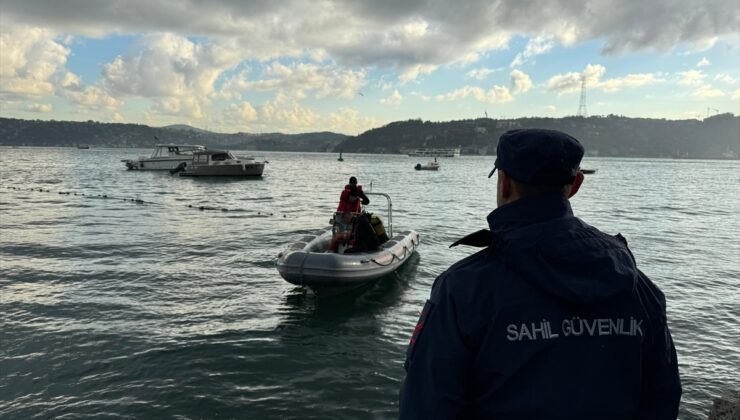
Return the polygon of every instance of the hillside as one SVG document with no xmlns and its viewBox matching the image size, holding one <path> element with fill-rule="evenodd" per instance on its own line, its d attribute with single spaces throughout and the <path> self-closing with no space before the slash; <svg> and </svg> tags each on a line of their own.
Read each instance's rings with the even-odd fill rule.
<svg viewBox="0 0 740 420">
<path fill-rule="evenodd" d="M 84 122 L 49 121 L 0 118 L 0 145 L 13 146 L 74 146 L 82 144 L 98 147 L 151 147 L 157 143 L 177 143 L 200 144 L 213 148 L 266 151 L 394 153 L 404 153 L 417 148 L 461 147 L 463 155 L 494 155 L 498 137 L 509 129 L 537 127 L 562 130 L 578 138 L 591 156 L 710 158 L 740 158 L 740 118 L 729 114 L 721 114 L 702 120 L 675 120 L 632 118 L 611 115 L 606 117 L 524 118 L 509 120 L 482 119 L 441 122 L 414 120 L 395 122 L 351 137 L 330 132 L 296 134 L 268 133 L 255 134 L 245 133 L 222 134 L 180 125 L 159 128 L 133 124 L 113 124 L 90 121 Z"/>
<path fill-rule="evenodd" d="M 721 114 L 702 120 L 676 120 L 629 118 L 611 115 L 606 117 L 526 118 L 507 120 L 482 119 L 443 122 L 433 122 L 414 120 L 392 123 L 347 139 L 335 148 L 346 152 L 401 153 L 418 148 L 461 147 L 462 155 L 494 155 L 498 137 L 506 130 L 520 128 L 546 128 L 564 131 L 579 139 L 591 156 L 710 158 L 736 158 L 740 156 L 740 117 L 735 117 L 730 114 Z"/>
<path fill-rule="evenodd" d="M 257 134 L 241 133 L 229 134 L 215 133 L 182 125 L 178 125 L 158 128 L 134 124 L 101 123 L 92 121 L 81 122 L 28 120 L 0 118 L 0 145 L 21 146 L 67 146 L 71 147 L 82 144 L 98 147 L 152 147 L 158 143 L 172 143 L 201 144 L 211 148 L 223 148 L 240 150 L 325 152 L 330 151 L 348 136 L 329 132 L 295 134 L 269 133 Z"/>
</svg>

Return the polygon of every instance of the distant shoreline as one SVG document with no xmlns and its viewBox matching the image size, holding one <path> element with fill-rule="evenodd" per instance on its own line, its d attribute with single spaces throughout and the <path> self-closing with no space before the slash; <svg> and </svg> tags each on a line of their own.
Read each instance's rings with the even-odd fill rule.
<svg viewBox="0 0 740 420">
<path fill-rule="evenodd" d="M 606 156 L 586 155 L 583 160 L 596 159 L 641 159 L 675 161 L 680 160 L 703 161 L 739 161 L 740 157 L 690 157 L 622 156 Z M 86 149 L 79 149 L 75 146 L 45 146 L 23 145 L 0 145 L 0 149 L 71 149 L 84 151 L 97 150 L 134 150 L 149 149 L 152 147 L 146 146 L 126 146 L 122 147 L 112 146 L 92 146 Z M 337 152 L 327 151 L 296 151 L 274 150 L 261 150 L 232 148 L 231 151 L 246 152 L 273 153 L 319 154 L 334 155 Z M 406 157 L 410 160 L 420 160 L 419 157 L 412 156 L 408 156 L 404 153 L 353 152 L 344 152 L 345 156 L 360 155 L 372 155 L 395 156 Z M 445 161 L 449 161 L 457 159 L 464 159 L 474 157 L 495 157 L 495 155 L 478 155 L 468 154 L 453 158 L 439 158 Z"/>
<path fill-rule="evenodd" d="M 589 156 L 690 159 L 737 160 L 740 156 L 740 116 L 725 113 L 699 120 L 671 120 L 625 117 L 621 116 L 545 118 L 537 117 L 502 119 L 483 118 L 442 122 L 425 121 L 418 119 L 395 122 L 352 136 L 324 131 L 298 134 L 266 133 L 243 133 L 223 134 L 192 128 L 153 127 L 133 124 L 29 120 L 0 118 L 0 145 L 19 146 L 76 147 L 83 144 L 93 148 L 152 148 L 157 143 L 198 144 L 212 148 L 266 152 L 291 152 L 401 154 L 408 150 L 458 148 L 462 156 L 493 156 L 499 136 L 508 130 L 534 127 L 564 131 L 582 142 Z"/>
</svg>

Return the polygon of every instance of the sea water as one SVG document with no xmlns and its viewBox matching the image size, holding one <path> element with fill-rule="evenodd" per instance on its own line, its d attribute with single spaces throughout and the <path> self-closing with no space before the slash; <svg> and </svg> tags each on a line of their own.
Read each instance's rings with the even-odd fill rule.
<svg viewBox="0 0 740 420">
<path fill-rule="evenodd" d="M 341 163 L 334 154 L 263 152 L 269 162 L 262 179 L 186 179 L 163 172 L 127 172 L 120 160 L 148 154 L 144 149 L 0 148 L 0 418 L 94 417 L 99 418 L 396 418 L 406 345 L 435 277 L 454 262 L 478 250 L 464 246 L 448 248 L 459 237 L 487 226 L 485 217 L 495 206 L 495 178 L 488 179 L 492 157 L 441 158 L 439 172 L 413 170 L 425 157 L 345 154 Z M 667 295 L 669 324 L 677 347 L 683 384 L 681 419 L 705 419 L 715 396 L 740 386 L 740 259 L 740 161 L 586 158 L 582 166 L 597 169 L 571 201 L 576 215 L 608 233 L 625 235 L 642 269 Z M 366 189 L 392 196 L 393 230 L 413 229 L 421 233 L 421 248 L 399 271 L 363 288 L 333 296 L 321 296 L 286 283 L 274 268 L 277 254 L 291 242 L 328 223 L 342 188 L 353 174 Z M 376 195 L 368 208 L 388 223 L 386 202 Z"/>
</svg>

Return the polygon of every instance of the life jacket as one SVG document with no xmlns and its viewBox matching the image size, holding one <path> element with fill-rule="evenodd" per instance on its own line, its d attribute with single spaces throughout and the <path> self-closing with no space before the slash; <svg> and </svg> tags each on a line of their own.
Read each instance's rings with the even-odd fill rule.
<svg viewBox="0 0 740 420">
<path fill-rule="evenodd" d="M 370 222 L 379 240 L 380 244 L 382 244 L 389 240 L 389 238 L 386 232 L 383 224 L 381 219 L 377 215 L 370 213 Z"/>
<path fill-rule="evenodd" d="M 360 197 L 355 197 L 357 198 L 354 202 L 350 202 L 350 186 L 351 185 L 347 184 L 341 194 L 338 206 L 336 211 L 341 212 L 348 211 L 356 213 L 360 212 L 362 203 Z M 355 185 L 359 191 L 362 191 L 362 185 Z"/>
</svg>

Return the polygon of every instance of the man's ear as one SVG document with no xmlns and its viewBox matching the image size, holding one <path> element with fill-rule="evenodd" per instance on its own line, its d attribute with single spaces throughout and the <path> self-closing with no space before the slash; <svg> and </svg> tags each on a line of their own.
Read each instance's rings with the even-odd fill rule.
<svg viewBox="0 0 740 420">
<path fill-rule="evenodd" d="M 578 171 L 576 175 L 576 177 L 571 187 L 568 197 L 569 198 L 573 197 L 578 191 L 584 180 L 584 175 L 582 171 Z"/>
</svg>

